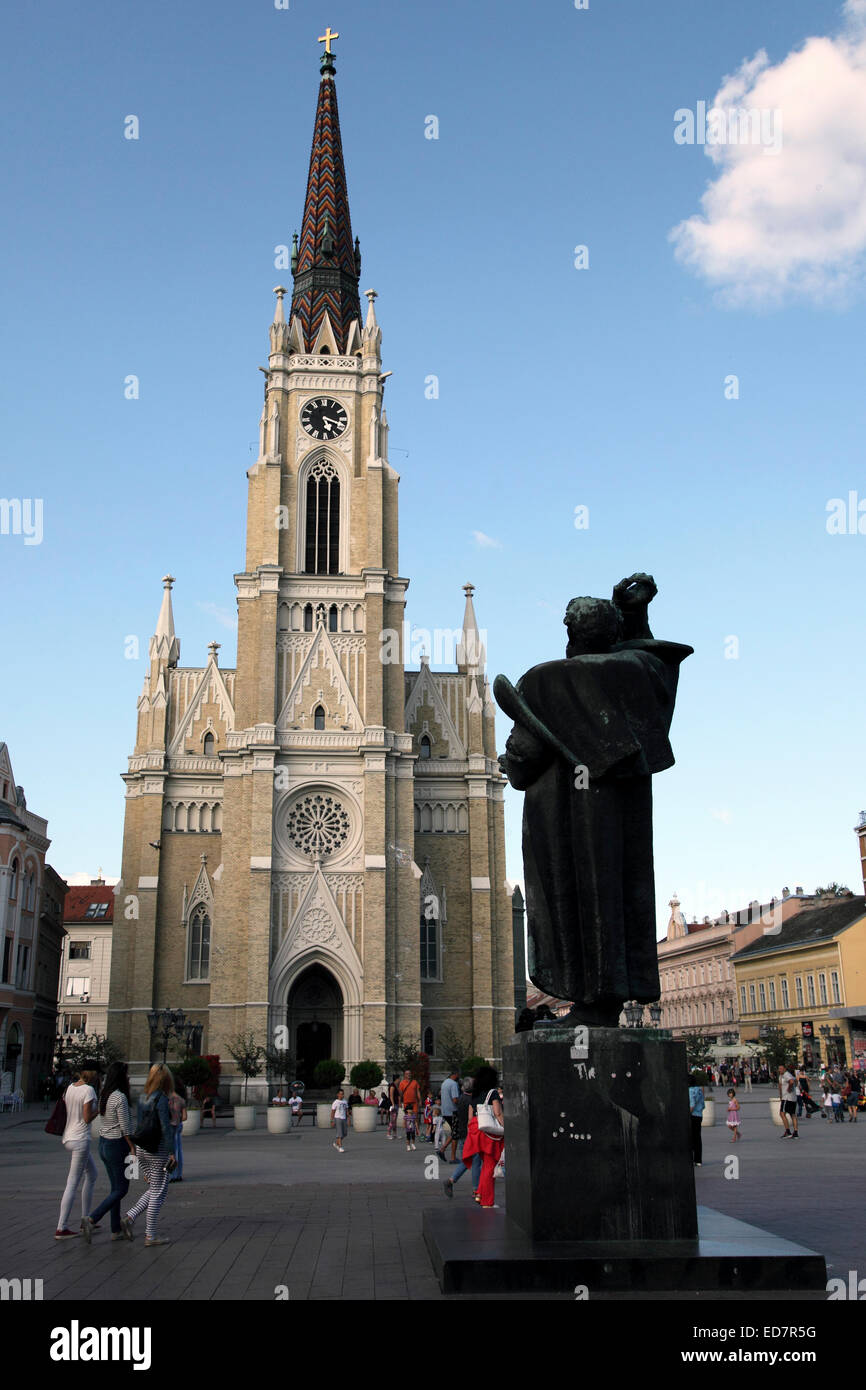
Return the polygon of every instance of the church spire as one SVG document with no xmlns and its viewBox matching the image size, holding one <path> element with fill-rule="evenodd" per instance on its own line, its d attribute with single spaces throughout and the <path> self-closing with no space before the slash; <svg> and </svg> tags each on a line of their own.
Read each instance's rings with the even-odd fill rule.
<svg viewBox="0 0 866 1390">
<path fill-rule="evenodd" d="M 331 49 L 331 40 L 339 36 L 328 29 L 320 39 L 326 45 L 321 57 L 321 75 L 303 218 L 297 253 L 292 255 L 294 282 L 291 309 L 291 320 L 297 320 L 297 334 L 306 352 L 328 351 L 343 354 L 348 350 L 352 322 L 360 323 L 359 283 L 360 251 L 357 240 L 353 241 L 336 95 L 334 54 Z"/>
<path fill-rule="evenodd" d="M 478 627 L 473 602 L 474 585 L 467 583 L 463 587 L 466 598 L 464 615 L 460 638 L 456 653 L 458 670 L 468 673 L 473 676 L 483 675 L 486 661 L 486 653 Z"/>
<path fill-rule="evenodd" d="M 172 586 L 175 581 L 173 576 L 167 574 L 162 580 L 164 588 L 162 602 L 155 632 L 150 642 L 150 657 L 152 661 L 165 662 L 168 667 L 175 667 L 179 659 L 180 645 L 175 633 L 171 595 Z"/>
</svg>

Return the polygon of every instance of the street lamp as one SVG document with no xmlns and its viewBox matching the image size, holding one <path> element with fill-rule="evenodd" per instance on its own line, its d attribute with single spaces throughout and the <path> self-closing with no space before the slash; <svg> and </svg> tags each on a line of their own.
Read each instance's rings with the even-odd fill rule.
<svg viewBox="0 0 866 1390">
<path fill-rule="evenodd" d="M 649 1011 L 652 1028 L 659 1028 L 662 1011 L 660 1000 L 649 1004 Z"/>
<path fill-rule="evenodd" d="M 162 1062 L 166 1062 L 168 1044 L 173 1039 L 185 1039 L 189 1047 L 189 1034 L 187 1030 L 195 1026 L 187 1023 L 185 1012 L 181 1009 L 172 1010 L 167 1008 L 160 1011 L 155 1010 L 149 1011 L 147 1017 L 152 1040 L 161 1039 L 163 1055 Z"/>
<path fill-rule="evenodd" d="M 643 1019 L 644 1006 L 636 1001 L 627 1001 L 624 1006 L 627 1026 L 631 1028 L 639 1028 Z"/>
</svg>

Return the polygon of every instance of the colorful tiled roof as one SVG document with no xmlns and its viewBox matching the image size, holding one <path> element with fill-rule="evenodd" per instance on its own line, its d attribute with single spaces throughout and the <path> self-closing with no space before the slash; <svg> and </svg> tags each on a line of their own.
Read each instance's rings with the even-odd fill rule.
<svg viewBox="0 0 866 1390">
<path fill-rule="evenodd" d="M 783 923 L 778 931 L 770 930 L 734 954 L 731 959 L 736 961 L 789 949 L 800 948 L 832 939 L 858 922 L 866 915 L 866 897 L 852 895 L 829 906 L 798 913 Z"/>
<path fill-rule="evenodd" d="M 333 53 L 322 57 L 322 69 L 302 226 L 296 264 L 293 259 L 294 286 L 291 313 L 299 320 L 305 351 L 312 351 L 326 312 L 337 337 L 337 352 L 345 352 L 349 329 L 353 320 L 361 321 L 359 296 L 360 254 L 353 240 L 338 111 Z"/>
</svg>

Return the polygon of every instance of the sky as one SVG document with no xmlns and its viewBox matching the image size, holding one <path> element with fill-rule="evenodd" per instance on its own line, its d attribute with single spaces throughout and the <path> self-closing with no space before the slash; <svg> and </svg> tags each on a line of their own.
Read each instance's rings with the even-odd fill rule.
<svg viewBox="0 0 866 1390">
<path fill-rule="evenodd" d="M 866 233 L 866 0 L 835 4 L 613 0 L 417 5 L 212 0 L 207 6 L 10 0 L 0 16 L 4 194 L 0 208 L 2 314 L 0 572 L 4 597 L 0 731 L 31 810 L 49 819 L 50 862 L 67 879 L 120 874 L 124 772 L 164 573 L 171 570 L 182 665 L 203 665 L 209 640 L 222 642 L 221 665 L 235 664 L 235 573 L 243 568 L 247 469 L 254 460 L 273 293 L 276 251 L 300 225 L 318 81 L 318 34 L 336 29 L 337 83 L 353 225 L 363 252 L 361 287 L 378 290 L 392 461 L 401 475 L 400 572 L 410 578 L 407 618 L 420 628 L 457 627 L 470 580 L 492 677 L 564 655 L 563 608 L 574 594 L 607 595 L 621 576 L 645 569 L 660 587 L 649 614 L 655 635 L 695 647 L 682 669 L 672 740 L 677 765 L 654 779 L 656 879 L 660 933 L 675 891 L 689 919 L 832 880 L 862 890 L 855 825 L 866 800 L 858 690 L 863 688 L 862 580 L 866 547 L 863 358 Z M 508 877 L 521 882 L 521 794 L 507 791 Z M 755 144 L 724 112 L 756 110 Z"/>
</svg>

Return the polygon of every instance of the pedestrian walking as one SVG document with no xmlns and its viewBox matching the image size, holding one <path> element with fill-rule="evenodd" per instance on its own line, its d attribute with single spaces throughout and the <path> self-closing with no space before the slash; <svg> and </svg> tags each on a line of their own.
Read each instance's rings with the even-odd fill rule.
<svg viewBox="0 0 866 1390">
<path fill-rule="evenodd" d="M 344 1092 L 341 1087 L 337 1092 L 337 1096 L 332 1104 L 331 1109 L 332 1114 L 331 1127 L 336 1129 L 336 1138 L 333 1146 L 338 1152 L 343 1153 L 343 1139 L 346 1135 L 348 1123 L 348 1104 L 344 1096 Z"/>
<path fill-rule="evenodd" d="M 833 1108 L 832 1089 L 829 1081 L 824 1081 L 821 1088 L 822 1094 L 822 1098 L 821 1105 L 823 1117 L 828 1123 L 832 1122 L 834 1107 Z"/>
<path fill-rule="evenodd" d="M 780 1112 L 783 1124 L 783 1133 L 781 1138 L 790 1137 L 799 1139 L 797 1113 L 797 1085 L 795 1077 L 786 1064 L 778 1077 L 778 1086 L 780 1102 Z"/>
<path fill-rule="evenodd" d="M 457 1171 L 443 1183 L 445 1194 L 449 1198 L 453 1197 L 454 1186 L 468 1171 L 472 1171 L 472 1197 L 476 1197 L 480 1176 L 482 1155 L 479 1151 L 463 1160 L 463 1151 L 468 1131 L 473 1080 L 466 1079 L 456 1105 L 452 1123 L 452 1136 L 456 1129 L 459 1156 L 456 1162 Z"/>
<path fill-rule="evenodd" d="M 97 1225 L 107 1213 L 110 1217 L 111 1240 L 117 1241 L 125 1238 L 121 1223 L 121 1204 L 129 1189 L 130 1157 L 135 1157 L 135 1146 L 130 1136 L 130 1102 L 128 1068 L 126 1063 L 118 1061 L 109 1066 L 98 1102 L 98 1111 L 100 1118 L 99 1154 L 109 1178 L 109 1194 L 82 1222 L 82 1233 L 89 1244 Z"/>
<path fill-rule="evenodd" d="M 411 1070 L 406 1069 L 398 1088 L 400 1099 L 404 1112 L 404 1118 L 407 1146 L 407 1151 L 416 1149 L 415 1140 L 417 1136 L 417 1124 L 421 1100 L 419 1083 L 411 1076 Z"/>
<path fill-rule="evenodd" d="M 455 1110 L 460 1094 L 460 1088 L 458 1079 L 459 1073 L 457 1067 L 452 1067 L 447 1078 L 442 1084 L 440 1098 L 440 1106 L 443 1121 L 451 1126 L 451 1161 L 454 1162 L 456 1158 L 457 1139 L 453 1122 Z"/>
<path fill-rule="evenodd" d="M 480 1153 L 482 1162 L 475 1199 L 484 1210 L 494 1208 L 495 1184 L 494 1172 L 503 1150 L 503 1107 L 498 1091 L 498 1079 L 496 1071 L 491 1067 L 482 1065 L 475 1074 L 470 1102 L 468 1131 L 463 1151 L 464 1163 L 467 1157 Z"/>
<path fill-rule="evenodd" d="M 740 1139 L 740 1124 L 741 1120 L 739 1103 L 737 1099 L 735 1088 L 729 1088 L 727 1092 L 728 1097 L 727 1120 L 727 1127 L 732 1130 L 734 1143 Z"/>
<path fill-rule="evenodd" d="M 138 1127 L 133 1137 L 136 1144 L 136 1156 L 139 1172 L 147 1184 L 145 1192 L 120 1221 L 127 1239 L 133 1239 L 133 1225 L 140 1215 L 146 1213 L 146 1247 L 164 1245 L 171 1242 L 156 1235 L 157 1219 L 166 1196 L 170 1175 L 175 1165 L 174 1140 L 169 1107 L 169 1097 L 175 1089 L 172 1074 L 167 1065 L 157 1063 L 150 1067 L 143 1095 L 139 1097 L 137 1109 Z"/>
<path fill-rule="evenodd" d="M 182 1127 L 187 1118 L 186 1097 L 185 1087 L 179 1082 L 175 1082 L 175 1088 L 169 1098 L 169 1112 L 173 1130 L 174 1146 L 173 1151 L 176 1162 L 176 1166 L 169 1179 L 170 1183 L 183 1181 Z"/>
<path fill-rule="evenodd" d="M 387 1086 L 382 1092 L 378 1101 L 378 1110 L 380 1127 L 387 1126 L 390 1107 L 390 1101 Z"/>
<path fill-rule="evenodd" d="M 399 1075 L 394 1074 L 388 1088 L 389 1111 L 388 1122 L 388 1138 L 392 1140 L 396 1139 L 397 1123 L 400 1105 L 399 1084 Z"/>
<path fill-rule="evenodd" d="M 848 1076 L 848 1088 L 845 1102 L 848 1110 L 848 1116 L 849 1122 L 857 1123 L 857 1115 L 861 1091 L 861 1084 L 856 1073 L 852 1071 Z"/>
<path fill-rule="evenodd" d="M 428 1143 L 433 1143 L 433 1112 L 434 1108 L 432 1092 L 428 1091 L 424 1102 L 423 1115 L 425 1130 L 425 1138 Z"/>
<path fill-rule="evenodd" d="M 62 1142 L 70 1157 L 70 1165 L 66 1185 L 61 1202 L 55 1240 L 76 1238 L 80 1232 L 71 1228 L 69 1224 L 76 1195 L 81 1187 L 82 1215 L 81 1230 L 90 1208 L 97 1172 L 90 1145 L 90 1125 L 98 1110 L 97 1094 L 94 1087 L 99 1075 L 94 1071 L 86 1070 L 76 1074 L 64 1093 L 67 1118 L 62 1137 Z"/>
<path fill-rule="evenodd" d="M 689 1103 L 692 1153 L 694 1166 L 702 1166 L 702 1137 L 701 1133 L 702 1121 L 705 1105 L 702 1074 L 698 1072 L 693 1072 L 690 1077 L 689 1096 Z"/>
</svg>

